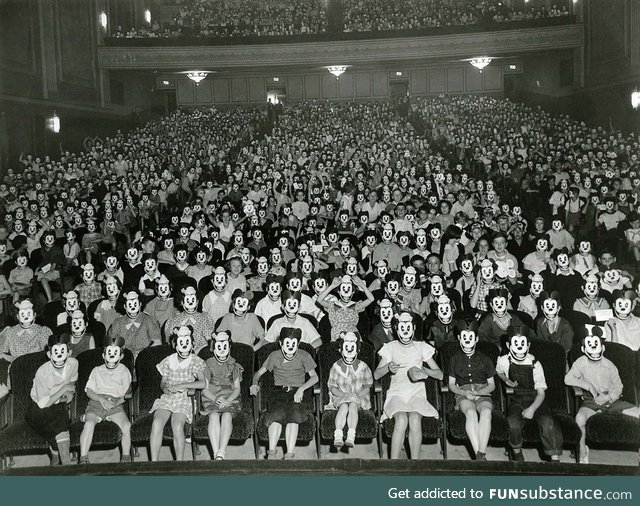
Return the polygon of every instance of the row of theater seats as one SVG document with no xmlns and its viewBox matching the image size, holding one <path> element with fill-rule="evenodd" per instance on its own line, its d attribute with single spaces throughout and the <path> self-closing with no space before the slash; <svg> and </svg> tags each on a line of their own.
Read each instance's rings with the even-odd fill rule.
<svg viewBox="0 0 640 506">
<path fill-rule="evenodd" d="M 30 402 L 30 392 L 35 371 L 49 359 L 43 351 L 17 358 L 11 368 L 12 393 L 3 400 L 2 430 L 0 434 L 0 454 L 4 468 L 12 455 L 46 453 L 49 445 L 26 425 L 24 417 Z M 255 353 L 250 346 L 233 343 L 232 355 L 244 369 L 241 385 L 242 411 L 234 417 L 231 442 L 243 442 L 252 438 L 256 458 L 261 458 L 260 445 L 268 440 L 267 427 L 260 421 L 274 388 L 272 374 L 266 374 L 261 378 L 260 393 L 256 399 L 249 394 L 253 373 L 277 347 L 276 343 L 267 345 Z M 548 386 L 546 394 L 554 417 L 562 428 L 565 448 L 575 451 L 577 460 L 580 431 L 574 419 L 581 398 L 565 386 L 563 379 L 568 365 L 581 355 L 580 346 L 575 346 L 567 356 L 559 345 L 541 341 L 532 341 L 531 352 L 542 364 Z M 148 446 L 153 416 L 149 411 L 155 401 L 162 393 L 156 364 L 174 352 L 168 345 L 143 349 L 135 363 L 136 382 L 127 408 L 132 424 L 131 434 L 133 448 Z M 428 443 L 439 442 L 443 456 L 447 459 L 447 440 L 458 444 L 467 442 L 464 415 L 455 409 L 455 396 L 445 387 L 449 360 L 459 345 L 452 341 L 439 351 L 438 361 L 446 376 L 443 383 L 431 379 L 425 382 L 428 400 L 440 413 L 439 419 L 422 417 L 423 442 Z M 333 440 L 335 411 L 322 409 L 329 402 L 327 384 L 331 367 L 341 356 L 336 343 L 327 343 L 316 351 L 304 343 L 300 346 L 314 356 L 318 365 L 320 381 L 313 392 L 307 390 L 303 401 L 315 416 L 300 426 L 298 442 L 303 444 L 315 441 L 319 459 L 321 444 Z M 588 445 L 608 449 L 638 449 L 640 445 L 640 421 L 623 415 L 599 414 L 590 418 L 586 428 Z M 385 441 L 389 441 L 393 431 L 393 419 L 378 424 L 390 380 L 389 374 L 371 389 L 372 409 L 360 411 L 356 442 L 376 440 L 380 458 L 385 456 Z M 640 351 L 634 352 L 622 345 L 607 342 L 605 354 L 618 368 L 624 387 L 622 398 L 636 405 L 640 399 Z M 79 449 L 79 437 L 83 427 L 81 419 L 88 402 L 84 389 L 92 369 L 103 363 L 101 348 L 79 354 L 79 377 L 74 401 L 70 404 L 72 449 Z M 510 394 L 499 386 L 493 393 L 494 407 L 490 445 L 505 448 L 509 440 L 509 428 L 505 414 Z M 195 415 L 193 424 L 185 429 L 191 437 L 194 458 L 200 452 L 199 445 L 208 443 L 207 418 L 198 414 L 200 395 L 196 392 L 193 396 Z M 92 450 L 114 448 L 120 444 L 120 431 L 112 422 L 103 422 L 96 427 Z M 524 430 L 524 444 L 539 445 L 540 435 L 536 421 L 528 420 Z M 376 356 L 372 347 L 364 343 L 358 357 L 375 370 Z M 480 342 L 477 347 L 495 362 L 500 352 L 490 343 Z M 172 442 L 171 424 L 166 424 L 164 435 L 165 445 Z M 134 367 L 132 354 L 127 350 L 123 363 L 133 371 Z M 199 355 L 205 360 L 213 355 L 206 347 Z"/>
</svg>

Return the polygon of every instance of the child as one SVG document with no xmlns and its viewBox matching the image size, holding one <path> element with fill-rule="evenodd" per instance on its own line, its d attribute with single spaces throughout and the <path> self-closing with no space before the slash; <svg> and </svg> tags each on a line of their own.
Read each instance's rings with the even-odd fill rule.
<svg viewBox="0 0 640 506">
<path fill-rule="evenodd" d="M 151 461 L 158 461 L 164 427 L 171 418 L 174 448 L 177 462 L 184 460 L 184 447 L 185 443 L 184 424 L 192 422 L 193 410 L 192 402 L 188 395 L 188 389 L 203 389 L 206 385 L 204 372 L 205 364 L 203 360 L 193 353 L 193 326 L 181 326 L 173 329 L 171 341 L 176 352 L 163 360 L 156 366 L 162 377 L 160 386 L 164 394 L 155 401 L 150 411 L 154 413 L 150 439 Z"/>
<path fill-rule="evenodd" d="M 507 331 L 509 338 L 507 344 L 508 354 L 497 358 L 496 372 L 502 381 L 508 386 L 514 388 L 514 392 L 511 396 L 508 409 L 508 422 L 510 429 L 510 443 L 514 461 L 523 463 L 524 459 L 522 452 L 522 430 L 524 426 L 525 420 L 535 419 L 539 427 L 544 451 L 550 458 L 552 462 L 559 462 L 559 457 L 562 452 L 562 434 L 559 427 L 550 414 L 550 410 L 545 398 L 545 391 L 547 387 L 542 366 L 529 351 L 528 328 L 510 325 Z"/>
<path fill-rule="evenodd" d="M 15 259 L 16 263 L 16 267 L 10 271 L 9 278 L 9 282 L 13 295 L 13 302 L 16 303 L 23 297 L 28 296 L 31 291 L 34 274 L 32 269 L 27 265 L 28 261 L 27 253 L 23 251 L 18 253 Z"/>
<path fill-rule="evenodd" d="M 592 327 L 584 338 L 581 349 L 584 355 L 578 358 L 574 363 L 564 379 L 566 385 L 581 388 L 584 392 L 584 399 L 576 415 L 576 422 L 581 430 L 579 462 L 585 464 L 589 463 L 589 449 L 585 443 L 586 432 L 585 427 L 589 418 L 598 413 L 609 414 L 621 413 L 636 418 L 640 417 L 640 407 L 620 399 L 623 387 L 617 367 L 608 359 L 604 357 L 603 331 L 598 327 Z"/>
<path fill-rule="evenodd" d="M 343 332 L 340 336 L 341 342 L 340 347 L 342 359 L 335 362 L 331 368 L 327 385 L 329 392 L 329 403 L 324 409 L 337 410 L 335 418 L 334 447 L 340 448 L 344 445 L 350 448 L 354 446 L 358 421 L 358 409 L 367 410 L 371 408 L 370 395 L 370 390 L 373 383 L 373 378 L 370 368 L 363 362 L 357 358 L 362 342 L 359 334 L 355 332 Z M 347 436 L 345 441 L 343 429 L 347 424 Z"/>
<path fill-rule="evenodd" d="M 272 372 L 275 386 L 274 391 L 269 401 L 268 409 L 263 418 L 265 424 L 268 428 L 268 444 L 267 459 L 276 459 L 276 447 L 284 425 L 286 452 L 283 459 L 294 459 L 299 426 L 312 416 L 303 400 L 305 391 L 309 389 L 319 381 L 315 370 L 316 364 L 310 354 L 298 348 L 303 334 L 299 328 L 283 327 L 280 332 L 278 342 L 281 349 L 272 352 L 254 375 L 250 391 L 252 395 L 257 395 L 259 391 L 259 380 L 267 372 Z M 305 374 L 309 374 L 309 379 L 305 381 Z"/>
<path fill-rule="evenodd" d="M 468 327 L 465 322 L 461 321 L 458 326 L 457 331 L 460 348 L 451 358 L 449 362 L 449 390 L 456 395 L 456 408 L 464 414 L 466 419 L 465 428 L 475 454 L 476 461 L 486 461 L 486 451 L 491 430 L 491 421 L 493 405 L 491 395 L 495 388 L 494 376 L 495 372 L 494 366 L 488 356 L 476 350 L 476 346 L 478 342 L 477 323 L 473 321 Z"/>
<path fill-rule="evenodd" d="M 230 355 L 231 337 L 229 332 L 219 332 L 212 337 L 211 344 L 211 350 L 214 356 L 206 361 L 206 369 L 205 374 L 208 386 L 202 391 L 202 409 L 201 414 L 209 416 L 208 432 L 212 450 L 215 460 L 223 460 L 225 456 L 225 451 L 233 428 L 231 419 L 242 409 L 240 393 L 240 384 L 244 368 Z"/>
<path fill-rule="evenodd" d="M 630 226 L 625 232 L 625 236 L 630 250 L 633 252 L 636 262 L 640 262 L 640 215 L 634 211 L 629 214 L 627 218 L 629 222 Z"/>
<path fill-rule="evenodd" d="M 130 462 L 131 437 L 130 432 L 131 424 L 123 407 L 126 395 L 130 392 L 132 379 L 131 373 L 127 367 L 120 363 L 124 355 L 125 340 L 119 336 L 108 336 L 105 340 L 105 345 L 103 353 L 104 364 L 93 368 L 86 385 L 85 389 L 89 402 L 84 417 L 84 426 L 80 438 L 80 455 L 79 464 L 89 464 L 88 454 L 93 438 L 95 426 L 103 420 L 111 421 L 119 427 L 122 433 L 121 445 L 122 449 L 121 462 Z"/>
<path fill-rule="evenodd" d="M 438 418 L 438 412 L 427 400 L 425 387 L 420 381 L 431 377 L 442 381 L 443 374 L 433 358 L 436 349 L 426 343 L 414 341 L 416 327 L 411 313 L 405 311 L 398 316 L 396 322 L 396 332 L 399 340 L 384 344 L 378 353 L 381 358 L 380 362 L 374 374 L 374 379 L 379 379 L 388 374 L 392 374 L 391 384 L 387 394 L 383 410 L 382 421 L 393 416 L 395 423 L 391 443 L 391 459 L 398 459 L 404 442 L 407 426 L 409 426 L 409 436 L 410 458 L 419 459 L 422 440 L 422 429 L 421 420 L 423 416 Z M 428 368 L 423 366 L 426 361 Z"/>
<path fill-rule="evenodd" d="M 31 428 L 49 442 L 52 454 L 51 459 L 52 466 L 61 463 L 66 466 L 70 464 L 70 437 L 69 430 L 70 422 L 67 405 L 72 401 L 75 391 L 75 384 L 78 378 L 78 361 L 70 356 L 68 345 L 70 338 L 68 332 L 49 336 L 47 350 L 48 362 L 39 367 L 35 375 L 31 392 L 32 403 L 26 412 L 25 421 Z"/>
</svg>

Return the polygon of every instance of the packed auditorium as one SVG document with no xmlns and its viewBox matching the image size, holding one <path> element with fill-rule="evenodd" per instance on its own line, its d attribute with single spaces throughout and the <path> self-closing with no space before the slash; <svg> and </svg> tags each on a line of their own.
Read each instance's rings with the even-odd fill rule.
<svg viewBox="0 0 640 506">
<path fill-rule="evenodd" d="M 2 0 L 0 8 L 0 473 L 99 473 L 157 469 L 176 474 L 191 460 L 203 474 L 229 469 L 268 475 L 283 460 L 299 461 L 290 470 L 382 465 L 393 474 L 402 459 L 425 475 L 446 465 L 458 472 L 504 471 L 555 474 L 613 474 L 611 466 L 638 467 L 640 432 L 640 0 Z"/>
</svg>

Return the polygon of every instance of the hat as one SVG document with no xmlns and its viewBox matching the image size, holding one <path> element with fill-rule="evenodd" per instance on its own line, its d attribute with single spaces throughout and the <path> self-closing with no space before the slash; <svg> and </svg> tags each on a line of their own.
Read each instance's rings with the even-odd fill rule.
<svg viewBox="0 0 640 506">
<path fill-rule="evenodd" d="M 170 282 L 168 278 L 163 274 L 160 274 L 162 275 L 157 278 L 156 279 L 156 283 L 159 284 L 169 284 Z"/>
<path fill-rule="evenodd" d="M 86 271 L 90 270 L 94 270 L 94 266 L 90 263 L 85 264 L 81 265 L 82 270 Z"/>
<path fill-rule="evenodd" d="M 110 284 L 117 284 L 117 283 L 119 280 L 115 277 L 111 276 L 107 276 L 104 280 L 104 283 L 105 285 Z"/>
<path fill-rule="evenodd" d="M 74 310 L 71 314 L 71 318 L 73 319 L 78 318 L 83 318 L 83 320 L 85 316 L 83 312 L 79 310 Z"/>
<path fill-rule="evenodd" d="M 224 268 L 220 266 L 217 266 L 214 271 L 214 275 L 226 275 L 226 272 Z"/>
<path fill-rule="evenodd" d="M 78 293 L 72 290 L 68 292 L 62 295 L 65 300 L 74 299 L 74 298 L 77 299 L 78 297 Z"/>
</svg>

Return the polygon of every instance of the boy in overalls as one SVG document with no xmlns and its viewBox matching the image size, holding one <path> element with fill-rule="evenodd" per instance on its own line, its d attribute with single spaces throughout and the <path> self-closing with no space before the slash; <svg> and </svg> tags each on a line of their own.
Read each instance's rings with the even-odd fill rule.
<svg viewBox="0 0 640 506">
<path fill-rule="evenodd" d="M 502 381 L 509 387 L 513 387 L 514 393 L 509 397 L 508 412 L 508 421 L 510 429 L 510 443 L 514 461 L 523 462 L 524 458 L 522 451 L 522 430 L 526 420 L 535 419 L 540 429 L 541 439 L 545 454 L 549 456 L 552 462 L 558 462 L 562 451 L 562 434 L 559 426 L 552 418 L 548 404 L 545 398 L 545 391 L 547 387 L 542 366 L 529 351 L 528 329 L 513 326 L 509 326 L 508 331 L 509 339 L 507 346 L 509 353 L 497 359 L 496 372 Z"/>
</svg>

